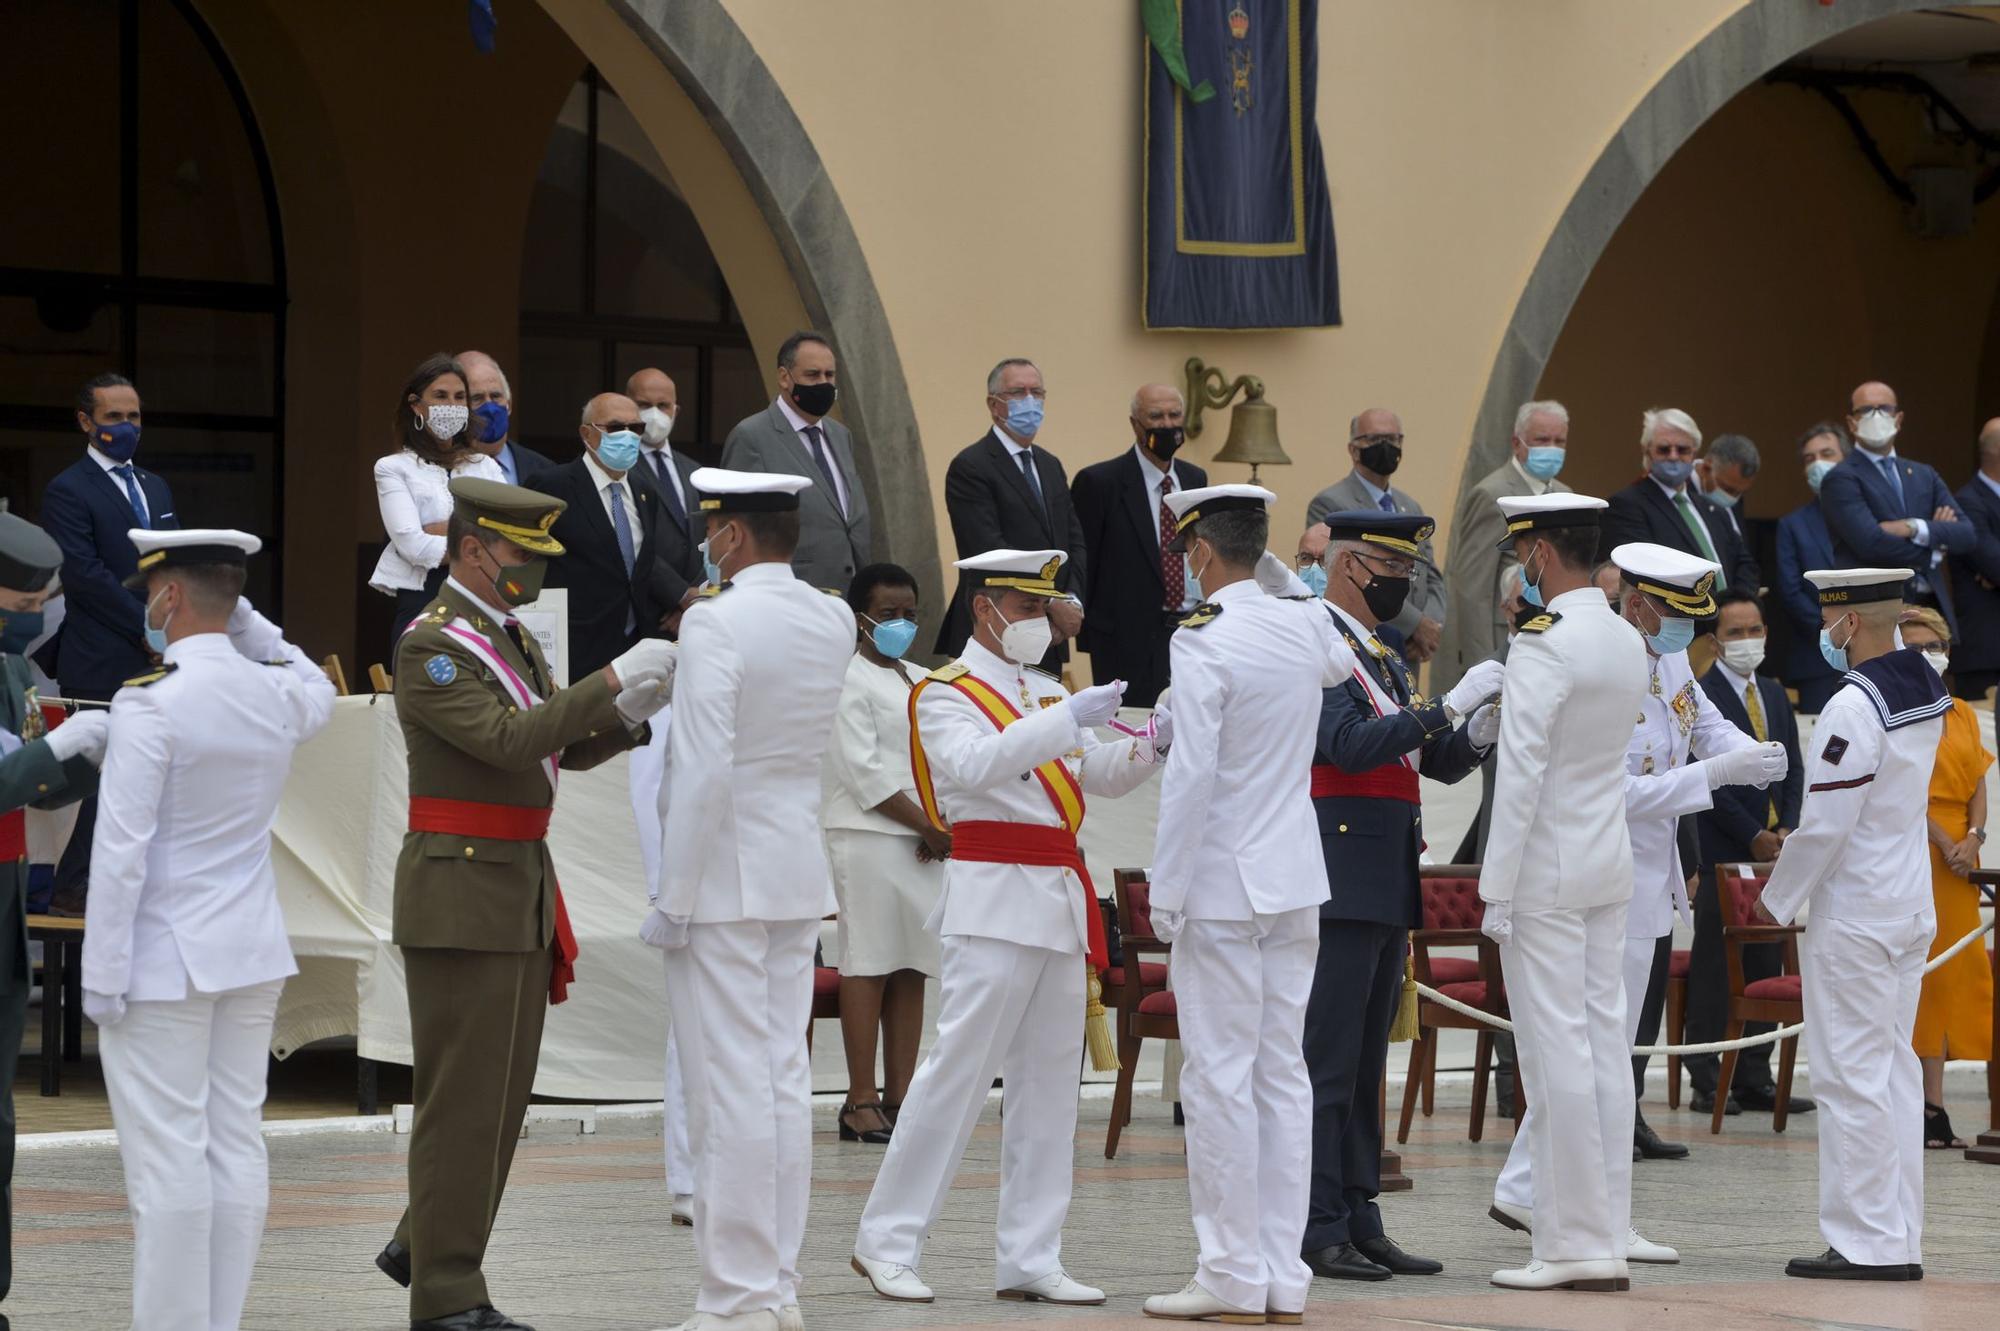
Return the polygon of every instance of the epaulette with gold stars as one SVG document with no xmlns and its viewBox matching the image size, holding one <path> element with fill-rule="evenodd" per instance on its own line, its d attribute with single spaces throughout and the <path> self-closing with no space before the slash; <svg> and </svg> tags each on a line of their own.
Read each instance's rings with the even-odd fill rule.
<svg viewBox="0 0 2000 1331">
<path fill-rule="evenodd" d="M 1187 629 L 1199 629 L 1216 619 L 1223 611 L 1223 605 L 1205 601 L 1197 605 L 1190 614 L 1179 621 L 1179 627 Z"/>
<path fill-rule="evenodd" d="M 446 604 L 440 602 L 430 608 L 418 617 L 418 622 L 429 624 L 441 624 L 448 623 L 452 617 L 452 612 Z"/>
<path fill-rule="evenodd" d="M 124 687 L 145 687 L 161 681 L 179 667 L 173 663 L 165 663 L 154 670 L 124 681 Z"/>
<path fill-rule="evenodd" d="M 1543 611 L 1519 626 L 1519 633 L 1544 633 L 1561 620 L 1560 613 L 1552 611 Z"/>
<path fill-rule="evenodd" d="M 927 679 L 939 682 L 949 683 L 970 673 L 970 667 L 961 661 L 953 661 L 932 671 L 927 675 Z"/>
</svg>

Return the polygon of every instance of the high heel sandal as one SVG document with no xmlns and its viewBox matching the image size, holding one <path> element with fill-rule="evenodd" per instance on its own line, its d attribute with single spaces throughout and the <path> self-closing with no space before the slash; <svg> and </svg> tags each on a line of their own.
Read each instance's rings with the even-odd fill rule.
<svg viewBox="0 0 2000 1331">
<path fill-rule="evenodd" d="M 1925 1102 L 1924 1144 L 1926 1148 L 1936 1150 L 1965 1148 L 1968 1144 L 1955 1136 L 1948 1114 L 1943 1106 Z"/>
<path fill-rule="evenodd" d="M 882 1145 L 887 1144 L 891 1139 L 891 1128 L 858 1129 L 849 1125 L 848 1117 L 866 1110 L 873 1110 L 880 1114 L 884 1110 L 880 1101 L 860 1104 L 843 1104 L 838 1117 L 838 1137 L 840 1141 Z"/>
</svg>

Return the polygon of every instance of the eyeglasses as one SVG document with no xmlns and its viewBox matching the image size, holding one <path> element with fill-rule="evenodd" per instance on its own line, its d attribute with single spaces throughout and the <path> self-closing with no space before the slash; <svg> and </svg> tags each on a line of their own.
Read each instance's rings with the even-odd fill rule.
<svg viewBox="0 0 2000 1331">
<path fill-rule="evenodd" d="M 1414 562 L 1355 552 L 1353 556 L 1372 572 L 1384 577 L 1399 578 L 1412 576 L 1415 571 Z"/>
<path fill-rule="evenodd" d="M 1032 398 L 1036 400 L 1045 400 L 1046 392 L 1044 388 L 1038 387 L 1018 387 L 997 392 L 992 395 L 1004 400 L 1012 401 Z"/>
<path fill-rule="evenodd" d="M 1887 416 L 1892 416 L 1899 413 L 1899 407 L 1893 404 L 1874 404 L 1853 409 L 1852 415 L 1857 419 L 1861 419 L 1871 414 L 1879 414 Z"/>
<path fill-rule="evenodd" d="M 1369 434 L 1354 436 L 1350 441 L 1365 446 L 1371 446 L 1377 444 L 1386 444 L 1401 450 L 1404 444 L 1404 436 L 1400 434 Z"/>
<path fill-rule="evenodd" d="M 637 421 L 610 421 L 601 423 L 592 423 L 592 428 L 604 433 L 627 431 L 637 433 L 642 431 L 644 427 L 643 422 Z"/>
</svg>

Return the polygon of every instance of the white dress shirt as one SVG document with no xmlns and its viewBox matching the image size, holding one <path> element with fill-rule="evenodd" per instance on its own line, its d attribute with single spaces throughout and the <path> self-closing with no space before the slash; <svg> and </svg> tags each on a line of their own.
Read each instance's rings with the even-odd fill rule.
<svg viewBox="0 0 2000 1331">
<path fill-rule="evenodd" d="M 641 524 L 634 491 L 634 477 L 630 471 L 614 477 L 587 448 L 582 455 L 586 467 L 592 478 L 593 486 L 606 517 L 615 532 L 618 524 L 613 507 L 612 485 L 618 484 L 635 558 L 643 548 L 645 533 Z"/>
<path fill-rule="evenodd" d="M 107 474 L 121 495 L 131 502 L 131 496 L 126 487 L 124 478 L 117 474 L 118 468 L 135 466 L 133 462 L 120 463 L 103 453 L 94 445 L 87 445 L 87 453 Z M 151 515 L 147 510 L 143 490 L 134 471 L 132 475 L 134 488 L 139 491 L 138 508 L 139 525 L 151 527 Z"/>
<path fill-rule="evenodd" d="M 1134 454 L 1138 461 L 1145 481 L 1148 499 L 1147 513 L 1153 518 L 1151 529 L 1155 537 L 1154 546 L 1158 547 L 1158 517 L 1163 501 L 1164 484 L 1172 468 L 1171 461 L 1164 470 L 1140 445 L 1134 444 Z M 1199 599 L 1192 593 L 1196 582 L 1190 577 L 1184 582 L 1183 610 L 1191 610 L 1199 604 Z M 1180 477 L 1176 473 L 1173 478 L 1175 491 L 1184 488 Z M 1002 434 L 1003 442 L 1012 443 Z"/>
<path fill-rule="evenodd" d="M 496 460 L 477 451 L 451 471 L 420 458 L 415 452 L 405 449 L 376 461 L 374 475 L 381 518 L 389 539 L 370 578 L 370 587 L 392 596 L 399 590 L 421 590 L 430 571 L 445 562 L 446 542 L 444 535 L 424 531 L 424 526 L 448 521 L 454 505 L 448 486 L 454 477 L 479 477 L 504 482 L 505 474 Z"/>
<path fill-rule="evenodd" d="M 831 470 L 832 483 L 838 508 L 844 516 L 852 512 L 845 480 L 839 460 L 832 448 L 830 435 L 824 418 L 816 422 L 808 422 L 781 393 L 775 400 L 777 406 L 799 438 L 800 445 L 816 464 L 810 478 L 816 485 L 826 478 L 820 471 L 816 461 L 822 454 Z M 808 428 L 817 428 L 820 436 L 820 451 L 816 452 L 812 443 L 805 433 Z"/>
</svg>

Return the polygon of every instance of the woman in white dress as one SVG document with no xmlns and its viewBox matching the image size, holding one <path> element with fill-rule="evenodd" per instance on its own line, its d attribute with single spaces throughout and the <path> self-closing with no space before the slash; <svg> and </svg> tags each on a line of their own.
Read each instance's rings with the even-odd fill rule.
<svg viewBox="0 0 2000 1331">
<path fill-rule="evenodd" d="M 396 612 L 386 660 L 391 661 L 404 628 L 422 609 L 443 580 L 446 523 L 453 507 L 447 484 L 455 476 L 479 476 L 504 482 L 506 478 L 498 463 L 472 445 L 466 373 L 455 359 L 440 352 L 418 365 L 398 398 L 391 438 L 396 451 L 376 461 L 374 474 L 381 517 L 389 538 L 369 582 L 371 587 L 396 599 Z"/>
<path fill-rule="evenodd" d="M 917 1064 L 926 977 L 939 975 L 939 942 L 924 926 L 941 893 L 950 836 L 928 825 L 917 800 L 910 764 L 909 698 L 925 671 L 900 659 L 916 638 L 918 595 L 914 578 L 899 566 L 878 563 L 859 570 L 846 596 L 857 617 L 859 646 L 849 665 L 831 743 L 823 764 L 822 822 L 839 910 L 836 964 L 841 973 L 841 1018 L 850 1085 L 839 1119 L 840 1139 L 885 1144 Z M 875 1076 L 878 1027 L 881 1034 L 883 1081 L 879 1093 Z"/>
</svg>

